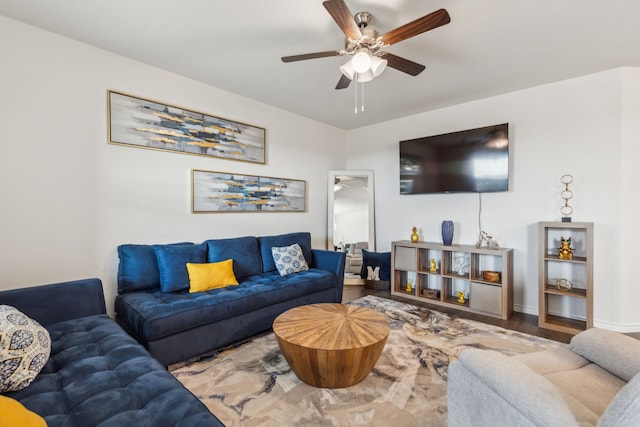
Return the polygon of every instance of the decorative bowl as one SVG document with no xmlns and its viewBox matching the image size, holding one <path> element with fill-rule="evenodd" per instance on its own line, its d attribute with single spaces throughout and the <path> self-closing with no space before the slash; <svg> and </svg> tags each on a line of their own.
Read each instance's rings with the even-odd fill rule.
<svg viewBox="0 0 640 427">
<path fill-rule="evenodd" d="M 482 276 L 483 274 L 483 279 L 486 281 L 495 282 L 499 282 L 500 280 L 500 272 L 494 271 L 483 271 Z"/>
</svg>

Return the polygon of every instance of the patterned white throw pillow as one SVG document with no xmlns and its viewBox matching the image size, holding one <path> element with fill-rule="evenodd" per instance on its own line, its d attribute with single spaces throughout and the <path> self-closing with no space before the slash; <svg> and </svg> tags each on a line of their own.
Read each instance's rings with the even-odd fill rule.
<svg viewBox="0 0 640 427">
<path fill-rule="evenodd" d="M 16 391 L 24 388 L 31 384 L 40 371 L 45 365 L 49 357 L 51 349 L 51 342 L 49 332 L 37 322 L 10 305 L 0 305 L 0 392 Z"/>
<path fill-rule="evenodd" d="M 297 272 L 309 270 L 308 264 L 305 259 L 301 247 L 296 243 L 292 245 L 284 247 L 272 247 L 272 253 L 275 264 L 281 276 L 283 276 Z"/>
</svg>

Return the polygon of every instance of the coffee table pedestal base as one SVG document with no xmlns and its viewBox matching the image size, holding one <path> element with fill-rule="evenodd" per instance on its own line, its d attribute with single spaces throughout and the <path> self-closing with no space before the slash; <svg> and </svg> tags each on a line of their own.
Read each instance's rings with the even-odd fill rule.
<svg viewBox="0 0 640 427">
<path fill-rule="evenodd" d="M 385 316 L 373 310 L 361 307 L 338 304 L 314 304 L 294 308 L 280 315 L 274 322 L 273 327 L 280 349 L 291 368 L 301 381 L 313 386 L 324 388 L 342 388 L 354 385 L 364 380 L 372 370 L 382 352 L 389 333 L 389 324 Z"/>
</svg>

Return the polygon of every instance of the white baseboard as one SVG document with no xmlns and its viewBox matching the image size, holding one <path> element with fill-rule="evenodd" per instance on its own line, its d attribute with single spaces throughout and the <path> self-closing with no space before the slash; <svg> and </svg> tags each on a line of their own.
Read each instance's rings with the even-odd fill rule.
<svg viewBox="0 0 640 427">
<path fill-rule="evenodd" d="M 627 324 L 611 322 L 594 319 L 594 327 L 601 328 L 623 333 L 636 333 L 640 332 L 640 324 L 634 323 L 627 323 Z M 533 308 L 514 304 L 513 310 L 521 313 L 533 315 L 537 316 L 538 312 L 537 307 Z M 576 317 L 576 319 L 584 321 L 585 319 L 584 317 L 580 318 Z M 550 313 L 553 314 L 560 314 L 558 313 Z"/>
<path fill-rule="evenodd" d="M 538 316 L 538 311 L 536 306 L 535 310 L 534 308 L 532 308 L 514 304 L 513 309 L 514 311 L 526 314 L 534 315 Z"/>
<path fill-rule="evenodd" d="M 640 332 L 640 324 L 625 324 L 595 320 L 594 321 L 594 327 L 612 330 L 617 332 L 626 333 L 635 333 Z"/>
</svg>

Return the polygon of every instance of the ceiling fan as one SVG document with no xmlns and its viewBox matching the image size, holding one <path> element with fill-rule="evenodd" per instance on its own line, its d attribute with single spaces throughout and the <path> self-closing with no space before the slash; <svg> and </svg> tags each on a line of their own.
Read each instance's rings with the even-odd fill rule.
<svg viewBox="0 0 640 427">
<path fill-rule="evenodd" d="M 378 76 L 388 66 L 413 76 L 420 74 L 425 68 L 425 66 L 409 60 L 381 50 L 381 49 L 449 23 L 450 19 L 448 12 L 444 9 L 440 9 L 381 35 L 367 27 L 373 16 L 368 12 L 361 12 L 353 15 L 343 0 L 327 0 L 322 4 L 335 21 L 346 37 L 344 49 L 281 57 L 282 61 L 286 63 L 311 59 L 347 55 L 352 55 L 351 59 L 340 68 L 342 75 L 335 89 L 343 89 L 348 87 L 353 79 L 361 83 L 369 81 Z"/>
<path fill-rule="evenodd" d="M 364 179 L 360 177 L 342 176 L 336 176 L 334 179 L 334 193 L 345 187 L 350 188 L 361 188 L 366 190 L 367 188 L 366 178 Z"/>
</svg>

